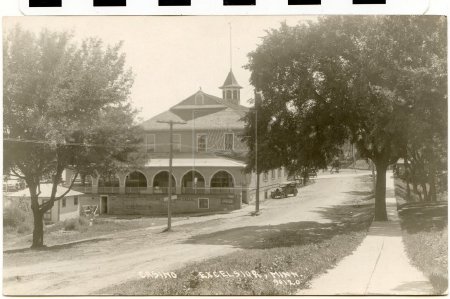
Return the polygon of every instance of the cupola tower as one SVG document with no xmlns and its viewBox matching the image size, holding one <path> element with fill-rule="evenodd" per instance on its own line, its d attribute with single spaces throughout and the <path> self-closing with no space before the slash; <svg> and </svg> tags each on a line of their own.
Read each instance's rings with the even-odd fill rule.
<svg viewBox="0 0 450 299">
<path fill-rule="evenodd" d="M 233 73 L 231 69 L 223 84 L 220 88 L 221 90 L 222 88 L 222 99 L 230 103 L 238 105 L 240 104 L 240 89 L 243 89 L 242 88 L 237 82 Z"/>
</svg>

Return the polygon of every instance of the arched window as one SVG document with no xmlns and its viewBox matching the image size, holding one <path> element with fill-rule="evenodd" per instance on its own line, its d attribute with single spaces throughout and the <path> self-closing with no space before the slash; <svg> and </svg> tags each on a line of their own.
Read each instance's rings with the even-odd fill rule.
<svg viewBox="0 0 450 299">
<path fill-rule="evenodd" d="M 183 176 L 182 181 L 182 193 L 195 193 L 193 194 L 200 193 L 204 193 L 205 181 L 204 177 L 198 172 L 193 170 L 194 171 L 190 171 Z"/>
</svg>

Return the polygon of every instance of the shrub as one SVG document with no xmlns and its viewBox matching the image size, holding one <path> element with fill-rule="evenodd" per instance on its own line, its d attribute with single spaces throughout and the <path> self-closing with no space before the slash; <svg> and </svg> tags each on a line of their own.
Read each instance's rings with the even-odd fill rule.
<svg viewBox="0 0 450 299">
<path fill-rule="evenodd" d="M 64 230 L 67 231 L 79 231 L 83 229 L 85 227 L 89 225 L 89 221 L 87 218 L 83 217 L 80 217 L 76 218 L 72 218 L 64 220 Z"/>
<path fill-rule="evenodd" d="M 19 233 L 31 233 L 33 226 L 33 217 L 31 212 L 23 209 L 17 202 L 11 201 L 9 205 L 4 206 L 3 215 L 3 224 L 4 228 L 10 229 Z"/>
<path fill-rule="evenodd" d="M 78 230 L 79 225 L 78 220 L 79 219 L 73 218 L 69 219 L 64 220 L 64 230 L 69 231 Z"/>
<path fill-rule="evenodd" d="M 20 234 L 25 234 L 30 233 L 32 232 L 34 227 L 33 228 L 33 223 L 30 221 L 25 221 L 21 223 L 20 223 L 16 231 Z"/>
</svg>

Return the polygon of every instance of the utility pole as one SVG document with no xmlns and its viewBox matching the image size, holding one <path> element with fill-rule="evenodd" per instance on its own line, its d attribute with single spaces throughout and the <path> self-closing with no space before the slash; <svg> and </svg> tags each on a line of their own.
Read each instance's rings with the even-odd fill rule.
<svg viewBox="0 0 450 299">
<path fill-rule="evenodd" d="M 168 185 L 168 221 L 167 228 L 163 231 L 171 231 L 171 212 L 172 190 L 172 171 L 173 149 L 173 125 L 176 124 L 186 124 L 186 122 L 183 122 L 170 120 L 168 121 L 156 121 L 159 123 L 165 123 L 169 124 L 169 129 L 170 127 L 169 134 L 169 145 L 170 143 L 169 150 L 169 166 Z"/>
<path fill-rule="evenodd" d="M 352 142 L 351 147 L 352 153 L 353 165 L 354 171 L 356 174 L 356 163 L 354 149 L 354 145 Z"/>
<path fill-rule="evenodd" d="M 259 199 L 260 179 L 260 175 L 258 169 L 258 137 L 257 115 L 257 111 L 255 108 L 255 161 L 256 181 L 256 188 L 255 207 L 255 213 L 258 214 L 259 212 Z"/>
<path fill-rule="evenodd" d="M 257 114 L 258 116 L 258 111 L 259 101 L 261 97 L 261 95 L 255 91 L 255 164 L 256 180 L 256 184 L 255 205 L 255 215 L 258 215 L 259 213 L 260 197 L 259 199 L 260 191 L 260 174 L 258 168 L 258 119 Z"/>
</svg>

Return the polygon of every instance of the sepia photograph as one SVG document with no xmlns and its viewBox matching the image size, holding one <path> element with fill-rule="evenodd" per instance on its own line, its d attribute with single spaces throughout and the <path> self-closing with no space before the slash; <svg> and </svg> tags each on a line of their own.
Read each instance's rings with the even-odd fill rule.
<svg viewBox="0 0 450 299">
<path fill-rule="evenodd" d="M 246 295 L 448 295 L 448 157 L 447 16 L 405 15 L 350 15 L 316 16 L 274 16 L 48 16 L 3 17 L 3 296 L 93 296 L 106 295 L 183 296 Z"/>
</svg>

